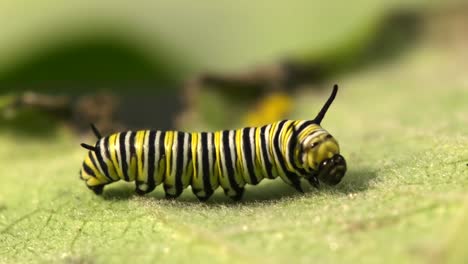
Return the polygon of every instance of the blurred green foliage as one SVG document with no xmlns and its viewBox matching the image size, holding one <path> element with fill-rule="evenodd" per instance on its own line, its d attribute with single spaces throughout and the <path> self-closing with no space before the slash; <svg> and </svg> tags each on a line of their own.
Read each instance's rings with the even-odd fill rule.
<svg viewBox="0 0 468 264">
<path fill-rule="evenodd" d="M 376 1 L 362 0 L 350 2 L 334 1 L 307 1 L 299 0 L 291 2 L 241 1 L 200 1 L 195 5 L 190 1 L 144 1 L 140 3 L 100 1 L 66 2 L 47 0 L 38 5 L 31 3 L 24 5 L 19 2 L 7 1 L 0 3 L 0 23 L 4 25 L 0 39 L 0 76 L 1 90 L 38 89 L 45 91 L 91 91 L 95 89 L 114 89 L 132 91 L 148 88 L 148 84 L 174 83 L 201 71 L 238 71 L 257 64 L 267 64 L 282 58 L 291 58 L 316 63 L 328 62 L 332 68 L 346 65 L 345 61 L 354 59 L 367 45 L 384 17 L 395 10 L 409 5 L 413 8 L 433 6 L 433 2 L 422 4 L 417 1 Z"/>
</svg>

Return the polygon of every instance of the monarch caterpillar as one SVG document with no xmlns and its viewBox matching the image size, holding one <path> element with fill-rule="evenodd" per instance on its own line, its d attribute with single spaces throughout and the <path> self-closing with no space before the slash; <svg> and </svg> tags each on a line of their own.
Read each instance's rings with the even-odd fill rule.
<svg viewBox="0 0 468 264">
<path fill-rule="evenodd" d="M 305 179 L 312 185 L 318 188 L 320 181 L 330 185 L 338 185 L 346 171 L 346 161 L 340 154 L 338 143 L 320 124 L 337 93 L 339 87 L 335 85 L 331 94 L 321 110 L 313 120 L 285 120 L 258 127 L 248 127 L 240 129 L 211 132 L 190 133 L 175 131 L 162 131 L 146 130 L 122 132 L 103 137 L 93 124 L 92 129 L 98 140 L 93 147 L 82 142 L 81 146 L 89 151 L 85 158 L 80 171 L 80 178 L 86 182 L 87 187 L 97 194 L 101 194 L 105 185 L 120 180 L 135 181 L 137 195 L 153 191 L 157 185 L 163 184 L 167 198 L 176 198 L 190 185 L 195 196 L 201 201 L 207 200 L 220 185 L 223 189 L 226 195 L 235 200 L 240 200 L 244 192 L 244 185 L 249 184 L 256 185 L 264 178 L 274 179 L 278 177 L 301 193 L 301 178 Z"/>
</svg>

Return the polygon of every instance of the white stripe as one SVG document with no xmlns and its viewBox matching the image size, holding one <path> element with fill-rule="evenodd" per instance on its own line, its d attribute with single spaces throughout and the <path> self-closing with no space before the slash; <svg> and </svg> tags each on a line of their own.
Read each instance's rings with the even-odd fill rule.
<svg viewBox="0 0 468 264">
<path fill-rule="evenodd" d="M 256 156 L 256 151 L 255 138 L 255 128 L 250 128 L 249 137 L 251 147 L 252 159 L 254 168 L 254 172 L 255 172 Z"/>
<path fill-rule="evenodd" d="M 189 177 L 185 177 L 188 172 L 187 167 L 188 159 L 188 155 L 191 150 L 189 149 L 188 142 L 188 137 L 189 139 L 188 133 L 184 133 L 184 137 L 183 152 L 183 165 L 181 174 L 182 180 L 181 179 L 183 187 L 184 188 L 186 188 L 189 182 L 190 181 L 185 181 L 184 183 L 184 179 L 189 179 Z"/>
<path fill-rule="evenodd" d="M 149 177 L 148 172 L 148 168 L 149 168 L 148 164 L 149 140 L 150 132 L 151 131 L 147 130 L 144 135 L 145 135 L 144 146 L 143 144 L 144 156 L 144 162 L 143 171 L 146 177 L 145 179 L 147 179 L 144 181 L 148 182 Z"/>
<path fill-rule="evenodd" d="M 291 123 L 286 123 L 284 127 L 284 133 L 287 135 L 286 131 L 287 133 L 290 129 L 291 130 L 290 135 L 286 140 L 285 144 L 287 145 L 282 147 L 281 149 L 285 149 L 285 154 L 284 159 L 287 165 L 289 163 L 289 145 L 293 135 L 293 131 L 294 132 L 292 128 L 290 128 L 291 124 Z M 292 127 L 293 125 L 294 127 L 294 123 L 292 123 Z M 280 142 L 282 142 L 281 140 L 280 138 Z M 289 166 L 285 166 L 287 167 Z"/>
<path fill-rule="evenodd" d="M 180 132 L 174 131 L 173 136 L 173 142 L 171 152 L 172 150 L 172 155 L 171 172 L 171 176 L 173 180 L 174 178 L 174 185 L 176 181 L 175 180 L 176 171 L 177 167 L 176 168 L 177 162 L 177 157 L 178 139 L 178 133 Z"/>
<path fill-rule="evenodd" d="M 207 144 L 209 165 L 209 172 L 211 176 L 213 172 L 212 170 L 213 166 L 213 158 L 212 156 L 213 146 L 214 148 L 213 144 L 212 139 L 213 141 L 213 133 L 208 133 L 208 144 Z"/>
<path fill-rule="evenodd" d="M 220 160 L 222 167 L 222 171 L 220 176 L 220 180 L 222 178 L 223 180 L 228 177 L 227 165 L 226 164 L 227 160 L 226 159 L 226 155 L 224 155 L 225 148 L 224 143 L 223 136 L 224 138 L 224 133 L 220 133 Z M 230 131 L 228 134 L 228 139 L 229 139 Z M 229 151 L 229 146 L 230 145 L 226 146 L 228 149 Z M 229 141 L 228 142 L 229 145 Z"/>
<path fill-rule="evenodd" d="M 103 158 L 104 164 L 105 162 L 107 166 L 107 161 L 106 163 L 107 158 L 105 153 L 105 149 L 104 140 L 101 140 L 100 143 L 100 151 L 101 157 Z"/>
<path fill-rule="evenodd" d="M 111 173 L 111 168 L 109 167 L 113 166 L 111 160 L 110 164 L 106 161 L 110 159 L 108 158 L 107 157 L 105 151 L 106 149 L 104 143 L 104 139 L 100 140 L 100 153 L 104 163 L 106 164 L 107 168 L 108 175 L 111 179 L 116 180 L 118 180 L 118 177 L 116 178 L 113 177 Z M 110 142 L 109 143 L 110 145 Z"/>
<path fill-rule="evenodd" d="M 129 177 L 129 181 L 132 178 L 130 174 L 130 138 L 131 132 L 128 132 L 125 137 L 125 150 L 126 154 L 127 170 L 126 172 Z"/>
<path fill-rule="evenodd" d="M 275 175 L 276 173 L 276 169 L 275 160 L 271 157 L 270 150 L 272 147 L 271 143 L 270 142 L 270 130 L 272 126 L 271 124 L 266 127 L 264 135 L 266 144 L 267 155 L 268 160 L 271 165 L 271 169 L 272 177 L 276 177 L 279 175 Z"/>
<path fill-rule="evenodd" d="M 116 139 L 115 151 L 117 152 L 117 155 L 119 163 L 118 165 L 119 165 L 120 172 L 124 173 L 123 172 L 123 169 L 122 164 L 123 164 L 120 151 L 120 138 L 122 135 L 122 133 L 119 133 Z M 124 176 L 122 173 L 122 178 L 123 180 Z"/>
<path fill-rule="evenodd" d="M 311 141 L 315 138 L 323 134 L 327 133 L 326 131 L 322 129 L 319 129 L 314 131 L 313 130 L 312 134 L 308 135 L 304 141 L 304 146 L 306 147 L 310 145 L 310 141 Z"/>
<path fill-rule="evenodd" d="M 273 138 L 272 147 L 274 159 L 274 166 L 272 167 L 275 167 L 277 172 L 281 178 L 285 179 L 287 178 L 284 171 L 283 170 L 279 161 L 279 158 L 276 152 L 275 146 L 273 146 L 277 134 L 278 136 L 278 143 L 281 151 L 282 144 L 281 141 L 281 134 L 285 129 L 285 127 L 286 123 L 284 123 L 280 130 L 279 123 L 278 121 L 278 125 L 276 127 L 276 131 L 274 131 Z M 291 182 L 287 179 L 286 183 L 290 183 Z"/>
<path fill-rule="evenodd" d="M 303 120 L 302 121 L 298 121 L 300 122 L 296 124 L 296 128 L 297 126 L 298 128 L 302 126 L 302 124 L 303 124 L 307 121 Z"/>
<path fill-rule="evenodd" d="M 262 146 L 262 140 L 263 134 L 262 136 L 261 131 L 262 127 L 258 127 L 260 128 L 257 128 L 259 132 L 259 138 L 260 142 L 258 142 L 260 148 L 259 155 L 260 164 L 259 165 L 261 166 L 263 174 L 263 178 L 267 178 L 269 177 L 268 174 L 267 169 L 265 165 L 265 158 L 267 157 L 264 157 Z"/>
<path fill-rule="evenodd" d="M 197 147 L 197 167 L 198 171 L 197 175 L 199 179 L 203 179 L 203 163 L 202 154 L 203 156 L 202 149 L 202 134 L 200 133 L 198 138 Z"/>
<path fill-rule="evenodd" d="M 107 176 L 104 173 L 103 168 L 102 170 L 101 165 L 97 157 L 97 154 L 93 151 L 91 151 L 92 156 L 94 159 L 95 163 L 91 163 L 94 165 L 95 164 L 101 175 L 102 174 L 107 180 Z"/>
<path fill-rule="evenodd" d="M 155 161 L 154 171 L 154 175 L 149 175 L 149 177 L 153 177 L 154 178 L 155 186 L 161 184 L 162 180 L 162 175 L 159 174 L 159 161 L 161 154 L 159 151 L 160 144 L 159 143 L 161 135 L 161 133 L 160 131 L 156 131 L 154 146 L 155 154 L 155 158 L 154 163 Z M 156 176 L 156 177 L 154 176 L 155 174 Z"/>
<path fill-rule="evenodd" d="M 231 159 L 234 173 L 234 177 L 238 174 L 237 171 L 236 161 L 235 156 L 236 156 L 235 145 L 235 130 L 230 130 L 229 133 L 229 149 L 231 153 Z"/>
</svg>

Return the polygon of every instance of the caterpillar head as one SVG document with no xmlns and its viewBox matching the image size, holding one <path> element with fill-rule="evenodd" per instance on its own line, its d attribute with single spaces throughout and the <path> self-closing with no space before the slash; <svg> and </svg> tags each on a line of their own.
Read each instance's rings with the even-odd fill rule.
<svg viewBox="0 0 468 264">
<path fill-rule="evenodd" d="M 311 172 L 308 179 L 311 184 L 318 186 L 317 178 L 320 181 L 330 185 L 335 185 L 339 183 L 345 174 L 347 168 L 345 159 L 340 153 L 339 145 L 335 138 L 326 131 L 322 129 L 318 129 L 304 140 L 302 146 L 303 150 L 302 153 L 301 160 L 305 168 Z"/>
<path fill-rule="evenodd" d="M 307 177 L 308 181 L 314 186 L 318 187 L 320 181 L 330 185 L 335 185 L 339 183 L 346 173 L 347 168 L 345 159 L 340 153 L 339 145 L 335 138 L 325 130 L 320 127 L 320 123 L 329 107 L 333 101 L 336 95 L 338 88 L 336 84 L 331 95 L 317 116 L 313 121 L 313 124 L 306 131 L 311 131 L 304 135 L 300 145 L 301 151 L 299 152 L 301 156 L 299 158 L 304 168 L 311 173 Z"/>
<path fill-rule="evenodd" d="M 102 136 L 93 124 L 91 124 L 91 127 L 98 140 L 94 146 L 83 143 L 82 142 L 81 146 L 89 151 L 84 161 L 81 169 L 79 173 L 81 179 L 85 181 L 88 188 L 92 190 L 95 194 L 101 194 L 106 183 L 99 179 L 105 179 L 105 175 L 102 175 L 100 171 L 96 169 L 92 161 L 93 157 L 97 157 L 100 153 L 99 146 L 101 141 Z M 91 167 L 95 168 L 94 170 Z"/>
</svg>

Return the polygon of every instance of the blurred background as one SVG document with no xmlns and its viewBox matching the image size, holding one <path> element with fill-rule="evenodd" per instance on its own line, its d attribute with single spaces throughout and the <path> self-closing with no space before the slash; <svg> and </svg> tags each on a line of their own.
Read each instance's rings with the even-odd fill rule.
<svg viewBox="0 0 468 264">
<path fill-rule="evenodd" d="M 280 263 L 322 263 L 361 262 L 364 255 L 371 264 L 388 261 L 413 263 L 416 258 L 423 263 L 451 263 L 445 255 L 458 257 L 459 263 L 467 263 L 468 170 L 468 0 L 375 0 L 209 1 L 59 1 L 55 0 L 27 1 L 2 0 L 0 8 L 0 263 L 52 262 L 57 263 L 185 263 L 190 258 L 193 262 L 236 263 L 270 262 L 265 257 Z M 264 181 L 258 186 L 248 186 L 244 203 L 230 203 L 219 188 L 210 203 L 200 204 L 189 190 L 177 201 L 164 200 L 162 188 L 144 197 L 135 197 L 133 184 L 117 183 L 105 190 L 103 198 L 92 195 L 76 175 L 86 152 L 78 144 L 95 142 L 88 123 L 94 123 L 104 134 L 130 129 L 204 131 L 260 125 L 282 119 L 312 119 L 323 104 L 335 83 L 340 84 L 340 92 L 323 124 L 339 141 L 350 170 L 339 185 L 318 190 L 307 185 L 305 194 L 300 194 L 280 181 Z"/>
<path fill-rule="evenodd" d="M 376 1 L 362 0 L 350 2 L 334 1 L 296 1 L 285 3 L 272 3 L 264 1 L 201 1 L 195 5 L 188 1 L 170 1 L 108 2 L 104 1 L 66 2 L 48 0 L 29 4 L 6 1 L 0 2 L 0 19 L 2 26 L 0 37 L 0 129 L 33 136 L 48 136 L 55 129 L 64 127 L 79 134 L 87 131 L 89 122 L 93 122 L 107 133 L 112 131 L 139 128 L 201 130 L 232 128 L 238 126 L 257 125 L 289 117 L 295 110 L 295 100 L 301 92 L 325 89 L 329 91 L 340 76 L 390 63 L 423 40 L 451 31 L 445 38 L 462 37 L 466 24 L 467 5 L 460 1 Z M 302 118 L 312 118 L 319 106 L 312 106 L 304 111 Z"/>
</svg>

